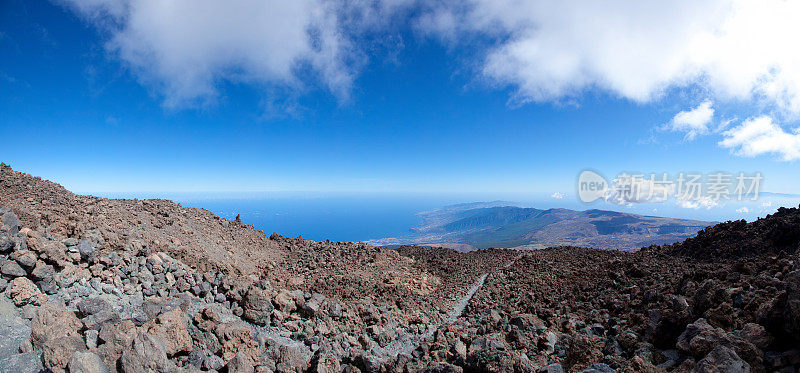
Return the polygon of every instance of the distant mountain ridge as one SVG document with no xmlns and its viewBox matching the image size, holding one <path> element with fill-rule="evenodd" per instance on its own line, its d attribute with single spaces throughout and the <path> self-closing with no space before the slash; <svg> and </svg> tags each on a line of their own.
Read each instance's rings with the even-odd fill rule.
<svg viewBox="0 0 800 373">
<path fill-rule="evenodd" d="M 419 214 L 423 220 L 420 226 L 411 229 L 412 233 L 406 236 L 373 240 L 367 243 L 387 246 L 413 244 L 450 247 L 462 251 L 492 247 L 530 249 L 554 246 L 586 246 L 604 249 L 633 250 L 655 244 L 669 244 L 695 236 L 698 231 L 715 223 L 694 220 L 649 216 L 593 209 L 584 211 L 555 208 L 545 210 L 520 206 L 509 202 L 495 201 L 470 203 L 448 206 Z"/>
</svg>

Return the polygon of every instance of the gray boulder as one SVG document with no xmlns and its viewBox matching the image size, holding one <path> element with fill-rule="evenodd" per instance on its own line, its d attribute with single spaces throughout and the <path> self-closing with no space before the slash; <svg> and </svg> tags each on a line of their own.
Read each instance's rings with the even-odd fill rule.
<svg viewBox="0 0 800 373">
<path fill-rule="evenodd" d="M 557 363 L 552 363 L 539 369 L 537 373 L 564 373 L 564 370 L 561 364 Z"/>
<path fill-rule="evenodd" d="M 377 357 L 373 355 L 366 353 L 362 353 L 356 357 L 355 362 L 358 368 L 359 368 L 364 372 L 372 373 L 376 373 L 380 371 L 381 367 L 381 360 Z"/>
<path fill-rule="evenodd" d="M 55 271 L 52 265 L 45 264 L 42 262 L 37 262 L 34 269 L 31 273 L 34 279 L 41 281 L 50 282 L 54 277 Z"/>
<path fill-rule="evenodd" d="M 589 367 L 581 372 L 582 373 L 615 373 L 616 371 L 612 368 L 606 364 L 602 363 L 597 363 L 593 364 Z"/>
<path fill-rule="evenodd" d="M 4 296 L 0 296 L 0 337 L 0 370 L 11 372 L 26 372 L 34 373 L 42 371 L 43 367 L 40 352 L 19 353 L 19 348 L 22 343 L 27 340 L 31 332 L 30 323 L 22 317 L 20 309 L 14 306 L 12 302 Z"/>
<path fill-rule="evenodd" d="M 751 369 L 749 364 L 738 356 L 735 351 L 727 347 L 721 345 L 716 347 L 704 358 L 695 365 L 693 372 L 700 373 L 749 373 Z"/>
<path fill-rule="evenodd" d="M 227 369 L 228 373 L 254 373 L 254 368 L 250 361 L 250 359 L 241 352 L 239 352 L 227 363 Z"/>
<path fill-rule="evenodd" d="M 98 313 L 111 311 L 111 304 L 107 301 L 101 298 L 95 297 L 83 300 L 77 304 L 77 307 L 80 312 L 85 315 L 93 315 Z"/>
<path fill-rule="evenodd" d="M 21 266 L 27 270 L 33 269 L 37 264 L 37 257 L 33 252 L 27 251 L 18 256 L 16 260 Z"/>
<path fill-rule="evenodd" d="M 203 366 L 208 370 L 220 370 L 223 366 L 224 368 L 225 364 L 224 360 L 220 357 L 216 355 L 213 355 L 209 356 L 204 359 Z"/>
<path fill-rule="evenodd" d="M 9 231 L 12 235 L 16 235 L 19 231 L 21 227 L 19 218 L 12 212 L 10 208 L 6 207 L 2 207 L 4 208 L 0 208 L 0 223 L 9 227 Z"/>
<path fill-rule="evenodd" d="M 15 241 L 8 232 L 0 232 L 0 252 L 7 252 L 14 248 L 15 244 Z"/>
<path fill-rule="evenodd" d="M 77 351 L 73 353 L 68 365 L 70 373 L 107 373 L 108 371 L 101 358 L 96 353 L 85 351 Z"/>
<path fill-rule="evenodd" d="M 94 258 L 95 253 L 95 249 L 92 245 L 88 240 L 81 240 L 78 246 L 78 251 L 80 255 L 82 260 L 90 260 Z"/>
<path fill-rule="evenodd" d="M 0 273 L 7 276 L 14 277 L 19 277 L 26 276 L 27 272 L 16 262 L 11 260 L 7 260 L 0 268 Z"/>
</svg>

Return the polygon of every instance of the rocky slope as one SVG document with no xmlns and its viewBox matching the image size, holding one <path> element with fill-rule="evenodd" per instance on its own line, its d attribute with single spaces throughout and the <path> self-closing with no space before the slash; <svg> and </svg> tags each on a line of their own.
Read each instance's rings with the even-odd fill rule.
<svg viewBox="0 0 800 373">
<path fill-rule="evenodd" d="M 168 201 L 110 200 L 72 194 L 57 185 L 1 166 L 0 174 L 0 371 L 143 372 L 202 371 L 241 372 L 484 372 L 660 372 L 796 372 L 800 365 L 800 209 L 786 209 L 754 223 L 730 222 L 704 230 L 697 238 L 669 246 L 652 246 L 635 253 L 568 247 L 531 251 L 481 250 L 468 253 L 411 246 L 388 250 L 357 243 L 317 242 L 265 234 L 239 222 L 223 220 L 204 210 L 185 208 Z"/>
</svg>

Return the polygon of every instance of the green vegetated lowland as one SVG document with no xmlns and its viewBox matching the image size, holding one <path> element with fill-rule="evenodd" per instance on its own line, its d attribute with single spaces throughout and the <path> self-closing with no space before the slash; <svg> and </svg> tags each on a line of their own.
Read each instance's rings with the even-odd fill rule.
<svg viewBox="0 0 800 373">
<path fill-rule="evenodd" d="M 677 242 L 692 236 L 698 231 L 715 223 L 702 221 L 640 215 L 610 211 L 596 210 L 577 211 L 565 209 L 549 209 L 545 210 L 507 205 L 503 202 L 493 202 L 456 205 L 420 214 L 424 220 L 420 226 L 412 229 L 412 233 L 407 236 L 374 240 L 369 243 L 380 245 L 395 245 L 410 244 L 452 247 L 464 250 L 487 248 L 542 248 L 550 246 L 582 246 L 606 249 L 633 250 L 654 244 L 667 244 Z"/>
</svg>

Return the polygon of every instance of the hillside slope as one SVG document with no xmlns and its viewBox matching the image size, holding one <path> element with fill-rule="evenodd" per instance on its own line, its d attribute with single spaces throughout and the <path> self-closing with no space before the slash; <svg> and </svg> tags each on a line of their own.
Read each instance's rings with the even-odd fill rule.
<svg viewBox="0 0 800 373">
<path fill-rule="evenodd" d="M 412 233 L 407 236 L 375 240 L 368 242 L 375 245 L 399 245 L 410 244 L 455 247 L 459 244 L 479 248 L 497 247 L 502 248 L 542 248 L 552 246 L 585 246 L 602 249 L 632 250 L 655 244 L 671 244 L 692 236 L 699 230 L 714 223 L 709 222 L 648 216 L 600 210 L 577 211 L 565 209 L 552 209 L 544 210 L 505 205 L 498 202 L 450 206 L 421 214 L 423 221 L 420 226 L 412 229 Z"/>
<path fill-rule="evenodd" d="M 800 367 L 800 208 L 783 209 L 754 223 L 728 222 L 704 230 L 695 238 L 671 245 L 654 245 L 635 252 L 566 247 L 527 251 L 495 249 L 467 252 L 411 246 L 388 250 L 355 243 L 319 242 L 265 235 L 239 222 L 223 220 L 204 210 L 187 209 L 168 201 L 109 200 L 75 195 L 56 185 L 0 165 L 0 372 L 103 372 L 458 372 L 796 372 Z M 489 222 L 509 224 L 516 218 L 503 213 Z M 478 218 L 464 221 L 463 225 L 488 223 Z"/>
<path fill-rule="evenodd" d="M 325 291 L 326 295 L 348 300 L 368 297 L 377 301 L 394 303 L 394 296 L 405 296 L 409 302 L 419 302 L 421 308 L 441 306 L 441 302 L 427 296 L 436 288 L 452 282 L 455 278 L 439 279 L 415 268 L 414 263 L 399 256 L 394 251 L 372 247 L 360 243 L 318 242 L 297 238 L 286 238 L 276 234 L 268 236 L 249 225 L 224 219 L 204 209 L 188 208 L 167 200 L 110 199 L 73 194 L 57 184 L 13 170 L 3 163 L 0 167 L 0 207 L 8 207 L 19 217 L 22 226 L 31 228 L 41 237 L 58 242 L 71 238 L 84 239 L 102 255 L 125 252 L 135 256 L 162 252 L 199 271 L 217 273 L 251 282 L 253 277 L 268 280 L 276 286 L 300 288 L 305 291 Z"/>
</svg>

